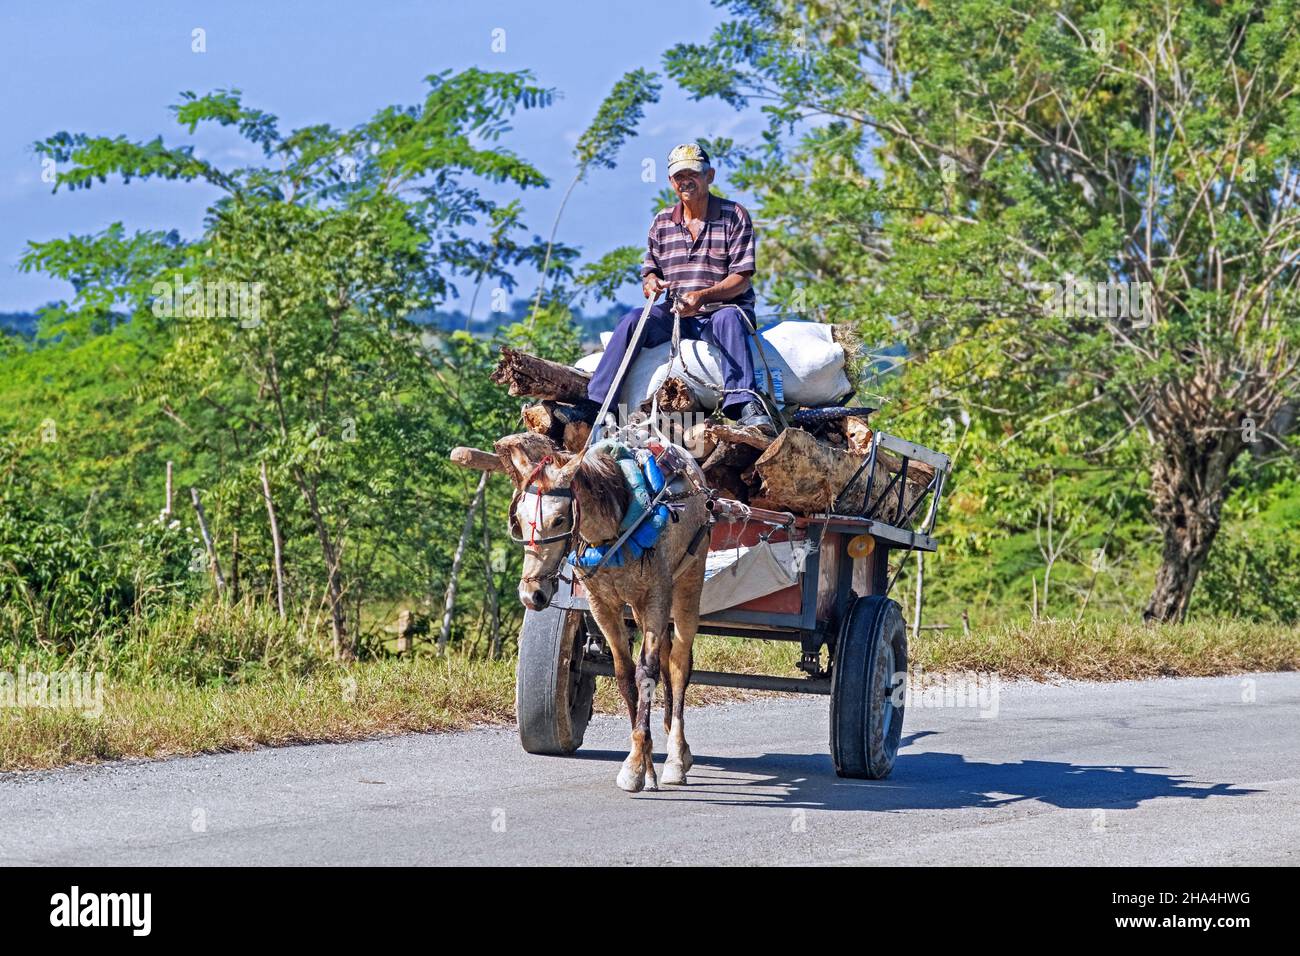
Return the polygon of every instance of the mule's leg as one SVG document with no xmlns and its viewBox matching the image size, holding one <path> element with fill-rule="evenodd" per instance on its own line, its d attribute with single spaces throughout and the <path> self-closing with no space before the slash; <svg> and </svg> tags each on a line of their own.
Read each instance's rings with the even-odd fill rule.
<svg viewBox="0 0 1300 956">
<path fill-rule="evenodd" d="M 693 758 L 684 734 L 685 692 L 689 682 L 692 665 L 692 648 L 699 622 L 699 597 L 703 582 L 704 561 L 702 556 L 697 566 L 690 568 L 678 579 L 673 601 L 674 632 L 666 682 L 666 699 L 671 698 L 671 715 L 665 714 L 669 735 L 668 754 L 661 779 L 665 785 L 684 785 L 693 762 Z"/>
<path fill-rule="evenodd" d="M 660 674 L 664 676 L 663 684 L 664 710 L 663 724 L 666 735 L 671 731 L 671 718 L 673 707 L 673 689 L 671 681 L 667 679 L 670 669 L 671 650 L 675 639 L 674 628 L 670 625 L 667 632 L 667 639 L 661 642 L 659 658 L 660 666 Z"/>
<path fill-rule="evenodd" d="M 660 671 L 661 648 L 668 643 L 669 609 L 670 595 L 651 593 L 645 602 L 647 606 L 633 611 L 644 636 L 636 670 L 638 701 L 635 725 L 633 732 L 633 763 L 639 758 L 645 773 L 645 785 L 647 789 L 658 790 L 658 781 L 653 762 L 653 747 L 650 726 L 650 715 Z"/>
<path fill-rule="evenodd" d="M 629 634 L 623 618 L 623 606 L 621 601 L 601 603 L 594 596 L 589 599 L 592 613 L 604 636 L 613 656 L 616 684 L 627 708 L 633 733 L 636 729 L 637 707 L 637 688 Z M 631 792 L 638 792 L 644 788 L 645 776 L 642 759 L 636 752 L 634 739 L 632 749 L 622 765 L 616 782 L 621 789 Z"/>
</svg>

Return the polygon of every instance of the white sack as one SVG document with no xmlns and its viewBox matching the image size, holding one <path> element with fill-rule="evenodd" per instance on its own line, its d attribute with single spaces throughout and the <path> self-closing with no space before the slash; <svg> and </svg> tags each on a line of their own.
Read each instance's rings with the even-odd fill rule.
<svg viewBox="0 0 1300 956">
<path fill-rule="evenodd" d="M 589 374 L 593 374 L 603 356 L 603 351 L 596 351 L 583 356 L 574 363 L 574 367 Z"/>
<path fill-rule="evenodd" d="M 833 341 L 831 325 L 813 322 L 788 321 L 779 323 L 760 335 L 764 343 L 763 351 L 774 378 L 773 390 L 782 404 L 817 405 L 835 401 L 850 391 L 851 386 L 846 375 L 843 348 Z M 651 398 L 669 374 L 668 359 L 671 345 L 667 343 L 651 349 L 644 349 L 630 367 L 620 397 L 629 407 L 637 407 Z M 683 339 L 680 361 L 691 375 L 707 383 L 723 385 L 722 356 L 718 347 L 699 340 Z M 689 384 L 702 405 L 708 409 L 717 408 L 719 396 L 714 390 L 698 384 L 681 373 L 677 365 L 677 376 Z M 750 346 L 759 390 L 766 394 L 766 371 L 751 339 Z"/>
<path fill-rule="evenodd" d="M 760 334 L 768 361 L 775 375 L 780 375 L 784 381 L 784 401 L 800 405 L 818 405 L 837 400 L 850 391 L 851 385 L 845 372 L 845 358 L 843 348 L 833 339 L 833 326 L 817 322 L 785 321 Z M 761 374 L 762 363 L 755 354 L 755 369 Z"/>
<path fill-rule="evenodd" d="M 832 326 L 815 322 L 787 321 L 779 323 L 761 334 L 766 360 L 774 375 L 774 391 L 782 404 L 819 405 L 835 401 L 850 391 L 851 386 L 845 373 L 843 348 L 833 341 Z M 669 374 L 668 362 L 671 345 L 666 343 L 642 351 L 628 370 L 619 399 L 630 408 L 637 408 L 652 397 Z M 676 375 L 690 385 L 704 408 L 712 410 L 718 406 L 718 393 L 680 374 L 682 364 L 690 374 L 707 383 L 723 384 L 721 353 L 717 347 L 699 340 L 684 339 Z M 766 371 L 751 339 L 750 347 L 760 391 L 766 394 Z M 600 362 L 604 352 L 595 352 L 582 357 L 574 366 L 591 374 Z"/>
</svg>

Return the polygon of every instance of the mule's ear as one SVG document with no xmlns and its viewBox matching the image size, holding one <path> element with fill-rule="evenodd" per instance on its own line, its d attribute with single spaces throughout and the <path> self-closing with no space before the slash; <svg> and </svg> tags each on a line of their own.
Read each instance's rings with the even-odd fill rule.
<svg viewBox="0 0 1300 956">
<path fill-rule="evenodd" d="M 557 448 L 552 441 L 545 436 L 529 432 L 504 437 L 495 443 L 494 448 L 508 475 L 517 488 L 522 488 L 540 461 L 548 455 L 554 456 Z"/>
<path fill-rule="evenodd" d="M 517 446 L 509 450 L 508 457 L 511 467 L 512 476 L 515 484 L 522 487 L 532 472 L 535 465 L 529 458 L 525 450 Z"/>
</svg>

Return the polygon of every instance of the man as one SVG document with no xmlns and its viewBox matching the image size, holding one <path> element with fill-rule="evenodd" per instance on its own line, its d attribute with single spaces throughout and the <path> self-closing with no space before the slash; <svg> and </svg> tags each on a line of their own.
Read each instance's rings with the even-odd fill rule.
<svg viewBox="0 0 1300 956">
<path fill-rule="evenodd" d="M 709 188 L 716 176 L 706 152 L 696 143 L 676 146 L 669 155 L 668 177 L 680 202 L 656 215 L 649 229 L 647 254 L 642 266 L 643 294 L 648 299 L 667 289 L 671 300 L 651 307 L 640 341 L 631 342 L 642 310 L 630 310 L 618 324 L 589 383 L 588 398 L 603 403 L 627 349 L 657 346 L 672 339 L 674 303 L 681 318 L 681 336 L 713 343 L 721 352 L 725 391 L 719 400 L 725 415 L 743 426 L 756 427 L 771 435 L 776 431 L 759 398 L 748 339 L 754 326 L 754 297 L 750 280 L 755 270 L 756 241 L 750 216 L 741 204 L 710 195 Z"/>
</svg>

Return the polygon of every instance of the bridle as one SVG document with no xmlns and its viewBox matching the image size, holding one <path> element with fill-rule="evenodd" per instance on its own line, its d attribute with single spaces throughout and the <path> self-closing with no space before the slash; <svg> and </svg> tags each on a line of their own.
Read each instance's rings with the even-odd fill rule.
<svg viewBox="0 0 1300 956">
<path fill-rule="evenodd" d="M 521 491 L 517 492 L 511 504 L 509 523 L 510 538 L 517 543 L 525 545 L 525 550 L 534 549 L 539 545 L 562 541 L 571 542 L 577 531 L 579 511 L 577 499 L 570 488 L 542 490 L 533 482 L 548 464 L 554 463 L 554 456 L 547 455 L 541 459 L 527 478 Z M 569 527 L 564 531 L 538 537 L 538 532 L 542 515 L 542 497 L 567 498 L 571 503 Z M 537 496 L 537 507 L 533 519 L 528 522 L 531 530 L 527 537 L 523 536 L 516 514 L 516 507 L 520 496 L 529 494 Z M 544 576 L 541 580 L 558 577 L 563 563 L 562 559 L 552 573 Z M 571 549 L 566 547 L 565 552 Z"/>
</svg>

